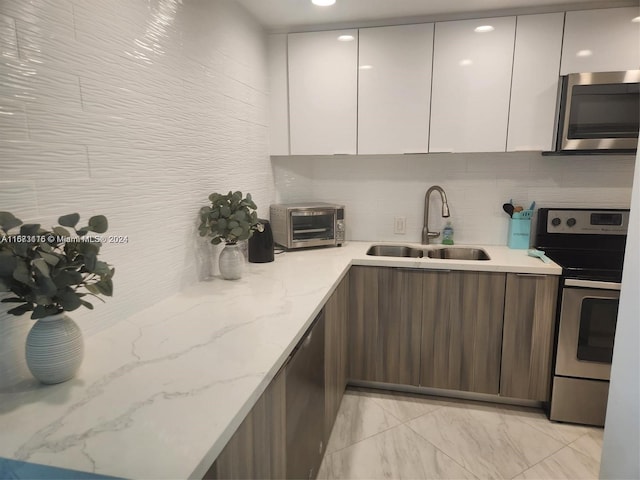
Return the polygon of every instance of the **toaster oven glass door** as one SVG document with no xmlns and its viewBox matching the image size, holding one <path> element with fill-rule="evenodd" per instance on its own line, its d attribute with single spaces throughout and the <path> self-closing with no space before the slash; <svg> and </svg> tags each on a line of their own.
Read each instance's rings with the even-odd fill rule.
<svg viewBox="0 0 640 480">
<path fill-rule="evenodd" d="M 306 245 L 311 246 L 331 244 L 335 241 L 335 210 L 324 211 L 320 210 L 310 210 L 306 211 L 295 211 L 291 212 L 291 228 L 290 232 L 293 246 L 301 246 Z"/>
</svg>

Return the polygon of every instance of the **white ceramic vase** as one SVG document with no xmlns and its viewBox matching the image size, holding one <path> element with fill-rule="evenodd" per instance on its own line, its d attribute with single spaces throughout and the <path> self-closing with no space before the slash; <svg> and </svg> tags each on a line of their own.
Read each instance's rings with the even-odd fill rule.
<svg viewBox="0 0 640 480">
<path fill-rule="evenodd" d="M 82 332 L 75 322 L 64 313 L 60 313 L 37 320 L 29 332 L 26 341 L 26 359 L 28 367 L 34 377 L 44 384 L 55 384 L 69 380 L 74 376 L 82 363 L 84 352 L 84 345 Z"/>
<path fill-rule="evenodd" d="M 219 258 L 219 269 L 223 278 L 229 280 L 241 279 L 244 268 L 244 264 L 245 258 L 238 244 L 236 243 L 227 243 L 221 252 Z"/>
</svg>

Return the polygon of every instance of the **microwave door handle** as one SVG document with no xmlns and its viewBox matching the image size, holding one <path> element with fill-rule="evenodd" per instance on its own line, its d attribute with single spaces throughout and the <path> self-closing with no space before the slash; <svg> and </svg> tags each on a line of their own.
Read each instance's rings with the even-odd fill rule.
<svg viewBox="0 0 640 480">
<path fill-rule="evenodd" d="M 565 279 L 565 286 L 570 287 L 575 287 L 594 288 L 606 290 L 615 290 L 620 291 L 621 287 L 621 284 L 616 282 L 610 282 L 596 281 L 576 279 Z"/>
</svg>

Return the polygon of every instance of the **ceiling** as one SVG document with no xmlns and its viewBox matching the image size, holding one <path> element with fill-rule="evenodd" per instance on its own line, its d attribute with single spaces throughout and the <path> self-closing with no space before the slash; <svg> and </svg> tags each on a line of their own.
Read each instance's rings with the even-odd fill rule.
<svg viewBox="0 0 640 480">
<path fill-rule="evenodd" d="M 417 16 L 420 21 L 436 21 L 518 13 L 538 13 L 542 12 L 638 5 L 638 0 L 618 0 L 596 1 L 574 0 L 337 0 L 335 5 L 328 7 L 319 7 L 312 4 L 310 0 L 235 0 L 242 5 L 270 32 L 304 31 L 333 25 L 338 27 L 351 26 L 355 27 L 379 25 L 385 23 L 408 23 L 410 17 L 414 22 Z"/>
</svg>

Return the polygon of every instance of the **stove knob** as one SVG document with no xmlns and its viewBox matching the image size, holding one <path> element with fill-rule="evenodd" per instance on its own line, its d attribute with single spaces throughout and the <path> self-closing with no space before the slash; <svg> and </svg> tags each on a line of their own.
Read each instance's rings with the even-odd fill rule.
<svg viewBox="0 0 640 480">
<path fill-rule="evenodd" d="M 574 218 L 569 218 L 566 222 L 567 226 L 572 227 L 576 224 L 576 219 Z"/>
<path fill-rule="evenodd" d="M 555 218 L 553 218 L 551 222 L 553 226 L 557 226 L 560 225 L 561 221 L 561 219 L 557 217 Z"/>
</svg>

